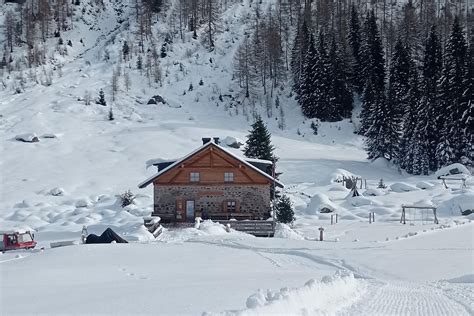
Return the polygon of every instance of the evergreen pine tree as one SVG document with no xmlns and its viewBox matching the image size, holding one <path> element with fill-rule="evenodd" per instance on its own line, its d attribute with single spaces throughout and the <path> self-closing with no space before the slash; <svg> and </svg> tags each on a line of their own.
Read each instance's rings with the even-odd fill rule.
<svg viewBox="0 0 474 316">
<path fill-rule="evenodd" d="M 138 70 L 142 70 L 143 68 L 143 60 L 141 55 L 138 55 L 137 61 L 137 65 L 136 65 Z"/>
<path fill-rule="evenodd" d="M 129 53 L 129 47 L 127 41 L 124 41 L 124 42 L 122 49 L 123 57 L 126 61 L 127 60 Z"/>
<path fill-rule="evenodd" d="M 292 223 L 295 219 L 293 207 L 290 199 L 285 195 L 284 195 L 282 196 L 281 196 L 276 204 L 276 218 L 278 222 L 288 224 Z"/>
<path fill-rule="evenodd" d="M 398 122 L 391 120 L 394 115 L 394 110 L 386 100 L 385 95 L 385 78 L 384 55 L 381 40 L 378 31 L 374 12 L 373 10 L 367 14 L 365 25 L 365 34 L 364 51 L 366 58 L 364 65 L 364 69 L 365 83 L 363 95 L 363 108 L 361 114 L 361 125 L 360 132 L 366 136 L 366 147 L 369 159 L 373 159 L 383 157 L 391 159 L 393 154 L 393 149 L 391 143 L 395 137 L 392 131 L 397 129 Z"/>
<path fill-rule="evenodd" d="M 271 135 L 261 117 L 257 115 L 256 120 L 252 125 L 252 128 L 249 132 L 244 150 L 244 156 L 250 158 L 254 158 L 272 161 L 276 161 L 278 158 L 273 154 L 274 147 L 271 143 Z"/>
<path fill-rule="evenodd" d="M 409 69 L 410 69 L 408 80 L 409 89 L 408 93 L 407 102 L 403 119 L 403 134 L 400 145 L 399 160 L 399 166 L 407 172 L 411 174 L 413 171 L 414 148 L 413 144 L 416 140 L 414 138 L 415 131 L 418 121 L 419 115 L 417 106 L 420 97 L 419 84 L 419 78 L 418 71 L 412 59 Z"/>
<path fill-rule="evenodd" d="M 314 76 L 315 72 L 314 68 L 317 62 L 317 52 L 314 43 L 314 39 L 311 34 L 309 38 L 308 48 L 304 59 L 304 63 L 301 74 L 300 79 L 299 95 L 298 100 L 304 115 L 309 118 L 313 118 L 317 117 L 316 107 L 317 109 L 316 100 L 313 96 L 314 92 Z"/>
<path fill-rule="evenodd" d="M 456 162 L 460 162 L 466 152 L 466 147 L 470 147 L 469 141 L 464 133 L 464 129 L 462 125 L 464 112 L 469 111 L 469 99 L 472 97 L 464 97 L 469 88 L 468 71 L 467 67 L 468 63 L 467 48 L 465 36 L 457 16 L 455 16 L 451 32 L 445 48 L 444 65 L 440 82 L 440 107 L 445 109 L 445 115 L 442 120 L 447 121 L 446 132 L 446 137 L 450 142 L 454 156 L 450 163 Z"/>
<path fill-rule="evenodd" d="M 388 157 L 386 158 L 393 159 L 398 164 L 401 158 L 400 149 L 400 145 L 402 133 L 402 119 L 405 112 L 408 109 L 409 85 L 410 69 L 411 63 L 408 51 L 399 39 L 395 46 L 394 52 L 391 60 L 389 72 L 389 80 L 387 98 L 387 108 L 388 112 L 385 115 L 390 123 L 385 136 L 387 143 Z"/>
<path fill-rule="evenodd" d="M 364 67 L 362 72 L 365 79 L 364 91 L 362 97 L 363 104 L 361 115 L 361 124 L 359 132 L 368 137 L 381 137 L 381 135 L 377 135 L 379 128 L 372 125 L 381 123 L 373 115 L 383 116 L 383 109 L 385 101 L 385 69 L 384 54 L 380 37 L 378 31 L 374 11 L 372 10 L 367 15 L 364 29 L 365 37 L 363 50 L 365 58 L 363 65 Z M 368 157 L 375 158 L 379 155 L 373 156 L 370 153 Z M 369 135 L 369 129 L 371 132 Z"/>
<path fill-rule="evenodd" d="M 335 111 L 332 115 L 333 120 L 338 120 L 345 117 L 350 117 L 353 106 L 353 96 L 347 84 L 348 82 L 344 69 L 343 59 L 341 58 L 342 52 L 337 47 L 335 38 L 333 35 L 329 56 L 331 67 L 330 75 L 331 73 L 330 102 Z"/>
<path fill-rule="evenodd" d="M 446 110 L 439 104 L 438 95 L 438 81 L 440 77 L 442 64 L 441 51 L 441 46 L 436 29 L 433 25 L 426 40 L 423 56 L 420 100 L 417 106 L 417 117 L 419 121 L 425 121 L 417 123 L 418 128 L 424 127 L 423 133 L 425 135 L 420 141 L 427 143 L 423 145 L 426 150 L 426 154 L 428 158 L 429 170 L 437 170 L 437 163 L 436 150 L 439 138 L 439 133 L 443 128 L 443 123 L 446 113 L 442 113 Z"/>
<path fill-rule="evenodd" d="M 293 82 L 293 90 L 296 94 L 298 99 L 300 94 L 299 89 L 300 91 L 301 77 L 303 72 L 305 61 L 305 57 L 307 53 L 310 40 L 310 33 L 307 26 L 306 21 L 303 21 L 298 28 L 293 43 L 293 47 L 291 53 L 291 60 L 290 65 L 292 74 Z"/>
<path fill-rule="evenodd" d="M 362 47 L 361 30 L 359 19 L 359 15 L 356 8 L 355 3 L 353 3 L 351 9 L 349 27 L 348 40 L 351 52 L 352 59 L 351 66 L 351 84 L 354 91 L 360 95 L 363 91 L 364 85 L 364 79 L 362 69 L 362 58 L 361 51 Z"/>
<path fill-rule="evenodd" d="M 167 55 L 167 44 L 165 43 L 164 42 L 161 48 L 160 55 L 161 58 L 165 58 Z"/>
<path fill-rule="evenodd" d="M 447 121 L 445 121 L 443 129 L 439 131 L 440 135 L 436 150 L 437 164 L 439 168 L 446 166 L 452 163 L 455 159 L 455 157 L 451 143 L 449 139 L 448 126 L 449 125 Z"/>
<path fill-rule="evenodd" d="M 108 105 L 106 103 L 104 91 L 101 89 L 100 88 L 99 95 L 99 100 L 98 98 L 97 104 L 99 104 L 104 106 Z"/>
<path fill-rule="evenodd" d="M 334 116 L 336 112 L 334 104 L 330 102 L 331 85 L 332 77 L 330 60 L 329 59 L 325 35 L 323 32 L 320 32 L 317 48 L 312 76 L 312 84 L 313 86 L 311 99 L 312 97 L 315 109 L 314 110 L 314 115 L 309 118 L 318 118 L 322 121 L 335 121 L 338 119 Z"/>
<path fill-rule="evenodd" d="M 461 127 L 463 132 L 465 143 L 462 149 L 461 163 L 472 166 L 474 162 L 474 96 L 474 42 L 471 40 L 469 44 L 468 52 L 467 73 L 467 79 L 466 90 L 463 94 L 462 99 L 462 103 L 465 103 L 464 111 L 461 122 Z"/>
</svg>

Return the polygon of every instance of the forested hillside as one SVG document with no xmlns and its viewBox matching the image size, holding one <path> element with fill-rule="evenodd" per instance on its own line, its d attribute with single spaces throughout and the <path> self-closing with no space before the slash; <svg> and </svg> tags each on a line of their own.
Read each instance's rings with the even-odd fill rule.
<svg viewBox="0 0 474 316">
<path fill-rule="evenodd" d="M 374 1 L 324 0 L 136 0 L 128 2 L 115 2 L 104 0 L 77 0 L 73 1 L 27 0 L 4 2 L 0 15 L 1 33 L 0 87 L 7 93 L 20 94 L 39 86 L 54 86 L 63 75 L 63 67 L 72 62 L 82 61 L 79 67 L 101 64 L 109 65 L 106 72 L 101 73 L 103 86 L 84 89 L 76 98 L 85 104 L 98 103 L 105 106 L 123 100 L 133 85 L 164 91 L 165 98 L 171 89 L 180 99 L 189 98 L 203 106 L 224 104 L 225 111 L 239 115 L 244 114 L 250 122 L 260 112 L 278 129 L 288 130 L 288 122 L 303 121 L 315 135 L 322 122 L 334 122 L 347 119 L 354 123 L 355 132 L 366 137 L 365 148 L 370 159 L 382 157 L 390 160 L 408 173 L 427 174 L 453 162 L 473 164 L 473 46 L 474 28 L 472 8 L 467 0 L 446 2 L 441 0 Z M 206 73 L 195 65 L 207 65 Z M 202 85 L 208 90 L 195 91 Z M 304 135 L 299 126 L 295 132 Z"/>
</svg>

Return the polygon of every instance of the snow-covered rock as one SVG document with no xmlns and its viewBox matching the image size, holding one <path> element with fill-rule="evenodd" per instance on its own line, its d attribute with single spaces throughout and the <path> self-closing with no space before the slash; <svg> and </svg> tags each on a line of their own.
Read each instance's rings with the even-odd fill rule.
<svg viewBox="0 0 474 316">
<path fill-rule="evenodd" d="M 471 176 L 471 172 L 463 165 L 459 163 L 455 163 L 439 169 L 435 174 L 436 178 L 438 178 L 442 176 L 450 176 L 463 174 L 469 176 Z"/>
<path fill-rule="evenodd" d="M 157 103 L 167 104 L 167 103 L 162 96 L 158 95 L 155 95 L 151 97 L 147 103 L 148 104 L 159 104 Z"/>
<path fill-rule="evenodd" d="M 30 143 L 35 142 L 39 142 L 39 140 L 38 136 L 34 133 L 24 133 L 26 134 L 22 134 L 15 136 L 15 140 L 23 142 L 27 142 Z"/>
<path fill-rule="evenodd" d="M 244 142 L 234 137 L 228 136 L 223 139 L 223 143 L 230 147 L 238 149 L 239 148 L 244 144 Z"/>
<path fill-rule="evenodd" d="M 52 189 L 49 192 L 50 195 L 56 196 L 60 196 L 64 195 L 65 191 L 63 188 L 59 187 L 56 187 Z"/>
</svg>

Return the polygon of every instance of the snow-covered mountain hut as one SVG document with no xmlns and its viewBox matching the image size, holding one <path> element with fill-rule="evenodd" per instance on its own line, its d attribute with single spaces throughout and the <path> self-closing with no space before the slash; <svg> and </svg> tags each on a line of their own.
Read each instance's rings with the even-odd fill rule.
<svg viewBox="0 0 474 316">
<path fill-rule="evenodd" d="M 154 189 L 154 208 L 152 216 L 159 216 L 162 223 L 194 222 L 196 217 L 215 220 L 245 219 L 254 220 L 265 220 L 271 217 L 271 192 L 273 186 L 283 187 L 283 184 L 271 176 L 272 165 L 270 161 L 242 158 L 217 144 L 217 139 L 203 138 L 203 145 L 184 157 L 175 161 L 157 162 L 158 171 L 156 174 L 139 184 L 139 188 L 144 188 L 153 183 Z"/>
</svg>

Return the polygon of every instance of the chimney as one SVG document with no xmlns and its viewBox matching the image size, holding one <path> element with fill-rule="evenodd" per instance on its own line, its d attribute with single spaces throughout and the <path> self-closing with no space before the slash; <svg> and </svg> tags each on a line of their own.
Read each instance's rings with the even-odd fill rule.
<svg viewBox="0 0 474 316">
<path fill-rule="evenodd" d="M 202 138 L 202 141 L 203 145 L 211 141 L 211 138 Z"/>
<path fill-rule="evenodd" d="M 213 137 L 214 142 L 215 144 L 219 144 L 220 142 L 219 137 Z"/>
</svg>

